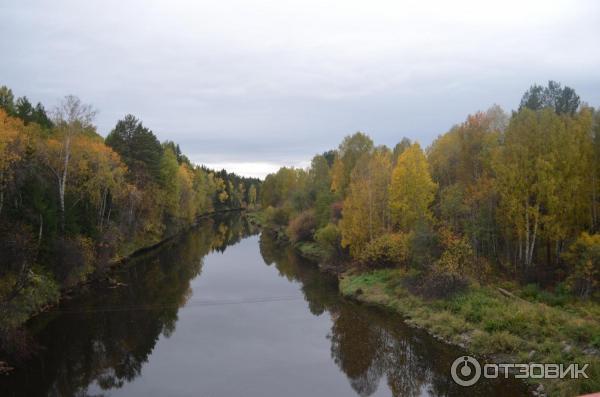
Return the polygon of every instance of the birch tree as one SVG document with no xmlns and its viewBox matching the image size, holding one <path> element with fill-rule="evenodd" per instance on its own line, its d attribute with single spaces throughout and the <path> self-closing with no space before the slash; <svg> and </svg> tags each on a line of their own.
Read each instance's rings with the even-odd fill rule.
<svg viewBox="0 0 600 397">
<path fill-rule="evenodd" d="M 69 167 L 71 159 L 72 143 L 73 139 L 78 135 L 83 133 L 86 129 L 93 128 L 92 122 L 96 114 L 96 112 L 91 105 L 85 104 L 76 96 L 69 95 L 64 98 L 55 109 L 53 113 L 53 119 L 55 126 L 55 133 L 60 139 L 60 146 L 58 151 L 52 154 L 58 157 L 46 163 L 53 173 L 56 179 L 58 193 L 60 213 L 60 224 L 61 230 L 64 234 L 65 228 L 65 194 L 69 177 Z"/>
<path fill-rule="evenodd" d="M 526 268 L 530 267 L 534 261 L 536 248 L 540 239 L 544 239 L 548 245 L 548 252 L 552 242 L 558 243 L 555 257 L 560 255 L 562 241 L 576 234 L 590 223 L 591 204 L 589 198 L 592 194 L 590 186 L 592 182 L 591 169 L 592 154 L 589 133 L 591 121 L 590 113 L 585 111 L 575 116 L 558 115 L 550 109 L 535 112 L 528 109 L 523 109 L 513 117 L 505 135 L 505 142 L 494 162 L 497 189 L 500 195 L 500 206 L 497 213 L 509 231 L 513 230 L 517 245 L 515 254 L 516 260 Z"/>
<path fill-rule="evenodd" d="M 415 143 L 403 152 L 400 156 L 392 174 L 390 188 L 389 186 L 391 216 L 393 225 L 401 231 L 406 232 L 412 231 L 419 222 L 432 220 L 432 215 L 430 208 L 438 186 L 431 177 L 427 160 L 419 144 Z"/>
<path fill-rule="evenodd" d="M 382 234 L 389 229 L 390 221 L 388 202 L 388 187 L 390 182 L 391 168 L 391 155 L 389 151 L 376 149 L 373 154 L 366 153 L 357 163 L 351 175 L 347 198 L 344 200 L 343 218 L 341 222 L 342 246 L 350 246 L 350 251 L 353 256 L 358 256 L 366 244 Z"/>
</svg>

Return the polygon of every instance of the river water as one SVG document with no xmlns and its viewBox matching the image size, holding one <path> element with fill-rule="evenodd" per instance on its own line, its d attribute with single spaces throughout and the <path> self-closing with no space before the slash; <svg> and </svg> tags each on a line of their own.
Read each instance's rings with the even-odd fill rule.
<svg viewBox="0 0 600 397">
<path fill-rule="evenodd" d="M 450 376 L 450 364 L 463 353 L 403 324 L 400 318 L 388 312 L 346 301 L 339 296 L 335 278 L 326 275 L 248 224 L 244 217 L 234 214 L 222 219 L 208 219 L 195 229 L 155 251 L 130 260 L 113 275 L 114 282 L 91 286 L 59 307 L 31 321 L 23 338 L 27 346 L 13 373 L 0 378 L 0 396 L 186 396 L 205 397 L 228 396 L 469 396 L 515 396 L 527 394 L 523 385 L 514 381 L 482 381 L 467 389 L 454 384 Z"/>
</svg>

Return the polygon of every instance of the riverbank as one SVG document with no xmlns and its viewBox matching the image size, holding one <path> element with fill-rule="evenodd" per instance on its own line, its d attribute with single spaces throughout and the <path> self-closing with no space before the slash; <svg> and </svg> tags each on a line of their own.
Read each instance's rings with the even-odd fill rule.
<svg viewBox="0 0 600 397">
<path fill-rule="evenodd" d="M 242 212 L 246 210 L 243 208 L 235 208 L 233 209 L 229 209 L 209 212 L 199 215 L 194 222 L 189 225 L 182 228 L 174 233 L 155 242 L 150 242 L 145 245 L 142 245 L 136 248 L 131 248 L 124 254 L 111 259 L 106 267 L 95 273 L 89 278 L 68 289 L 61 290 L 61 296 L 59 300 L 72 293 L 82 286 L 89 284 L 105 277 L 114 269 L 123 263 L 133 258 L 156 250 L 191 229 L 198 226 L 201 221 L 219 214 L 224 214 L 232 212 Z M 44 308 L 46 310 L 54 306 L 54 305 Z"/>
<path fill-rule="evenodd" d="M 231 212 L 244 211 L 243 207 L 209 212 L 199 215 L 195 221 L 158 240 L 152 239 L 125 247 L 120 247 L 116 256 L 108 260 L 104 266 L 99 267 L 92 273 L 66 288 L 59 288 L 53 283 L 46 283 L 39 279 L 47 276 L 42 275 L 34 278 L 33 282 L 38 283 L 22 290 L 21 294 L 16 296 L 13 300 L 0 304 L 0 311 L 3 321 L 0 328 L 0 342 L 4 339 L 3 334 L 9 334 L 13 330 L 18 328 L 31 319 L 53 308 L 85 286 L 103 279 L 109 279 L 111 272 L 123 263 L 132 258 L 155 250 L 189 230 L 197 226 L 203 220 L 216 215 Z M 52 286 L 42 288 L 48 285 Z"/>
<path fill-rule="evenodd" d="M 590 364 L 586 372 L 590 379 L 578 380 L 543 380 L 539 382 L 542 386 L 535 393 L 543 391 L 549 395 L 568 396 L 600 391 L 600 306 L 591 302 L 557 302 L 555 306 L 539 301 L 514 285 L 490 286 L 473 286 L 467 291 L 446 299 L 428 300 L 411 293 L 407 287 L 411 276 L 407 271 L 395 269 L 374 271 L 367 273 L 346 273 L 341 276 L 339 286 L 342 295 L 365 303 L 383 306 L 401 314 L 409 325 L 424 329 L 437 338 L 461 347 L 470 353 L 484 358 L 490 362 L 551 363 L 569 363 Z"/>
<path fill-rule="evenodd" d="M 318 244 L 309 241 L 292 244 L 297 253 L 307 259 L 320 263 L 319 269 L 338 275 L 340 292 L 343 296 L 361 302 L 385 307 L 402 315 L 408 325 L 422 329 L 442 341 L 459 347 L 488 362 L 589 364 L 586 373 L 590 379 L 574 380 L 529 380 L 534 395 L 569 396 L 600 391 L 600 306 L 595 301 L 578 299 L 567 293 L 561 294 L 542 291 L 532 285 L 523 287 L 514 282 L 494 283 L 487 285 L 471 284 L 466 290 L 442 299 L 428 299 L 417 294 L 411 286 L 415 279 L 414 271 L 399 269 L 391 269 L 363 272 L 343 264 L 334 267 L 325 265 Z M 284 227 L 270 225 L 266 228 L 283 244 L 289 244 Z M 256 225 L 266 225 L 264 213 L 256 213 L 251 216 Z"/>
</svg>

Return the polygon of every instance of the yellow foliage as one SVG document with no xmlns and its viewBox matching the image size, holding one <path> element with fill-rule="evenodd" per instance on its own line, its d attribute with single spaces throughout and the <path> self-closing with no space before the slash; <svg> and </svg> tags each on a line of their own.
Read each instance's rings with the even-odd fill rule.
<svg viewBox="0 0 600 397">
<path fill-rule="evenodd" d="M 391 157 L 388 151 L 376 151 L 371 154 L 364 154 L 358 162 L 352 174 L 347 196 L 344 202 L 343 213 L 343 218 L 339 225 L 342 232 L 342 243 L 343 247 L 350 246 L 351 255 L 357 257 L 368 242 L 384 233 L 389 228 L 388 188 L 391 171 Z"/>
<path fill-rule="evenodd" d="M 415 227 L 418 222 L 429 221 L 433 218 L 429 207 L 433 201 L 437 187 L 430 176 L 429 167 L 427 160 L 419 145 L 415 143 L 403 152 L 399 158 L 396 166 L 393 171 L 389 190 L 390 194 L 390 206 L 393 224 L 402 231 L 409 232 Z"/>
</svg>

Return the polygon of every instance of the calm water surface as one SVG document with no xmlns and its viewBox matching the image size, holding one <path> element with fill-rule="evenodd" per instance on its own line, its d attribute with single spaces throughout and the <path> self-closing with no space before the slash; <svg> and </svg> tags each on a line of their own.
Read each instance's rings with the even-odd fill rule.
<svg viewBox="0 0 600 397">
<path fill-rule="evenodd" d="M 467 389 L 454 385 L 449 375 L 450 364 L 462 353 L 404 325 L 398 317 L 385 312 L 344 301 L 338 296 L 336 280 L 321 273 L 314 267 L 248 225 L 243 217 L 234 215 L 224 219 L 207 220 L 197 229 L 155 252 L 132 260 L 113 277 L 125 286 L 115 288 L 108 284 L 93 287 L 55 310 L 37 318 L 28 327 L 30 355 L 18 363 L 15 373 L 0 379 L 1 396 L 303 396 L 412 396 L 443 395 L 518 396 L 527 393 L 522 385 L 513 381 L 481 382 Z"/>
</svg>

